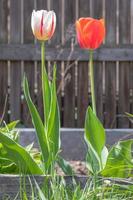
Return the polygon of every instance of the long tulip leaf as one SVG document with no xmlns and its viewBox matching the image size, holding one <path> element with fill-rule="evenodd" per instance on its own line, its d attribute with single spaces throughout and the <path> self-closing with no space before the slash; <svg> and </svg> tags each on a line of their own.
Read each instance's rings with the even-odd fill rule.
<svg viewBox="0 0 133 200">
<path fill-rule="evenodd" d="M 94 113 L 93 112 L 91 108 L 92 107 L 88 107 L 86 115 L 85 124 L 85 139 L 87 143 L 88 147 L 87 158 L 88 166 L 90 170 L 92 173 L 96 173 L 100 172 L 103 168 L 103 164 L 104 166 L 106 161 L 103 159 L 103 154 L 105 154 L 105 132 L 103 127 L 101 123 Z M 104 163 L 101 162 L 104 161 Z"/>
<path fill-rule="evenodd" d="M 49 116 L 48 122 L 48 126 L 47 128 L 49 141 L 52 153 L 54 154 L 54 156 L 58 153 L 60 146 L 60 122 L 59 111 L 57 99 L 56 92 L 56 68 L 54 65 L 53 78 L 53 79 L 51 87 L 51 104 Z"/>
<path fill-rule="evenodd" d="M 105 132 L 103 127 L 101 123 L 94 113 L 93 112 L 90 106 L 87 110 L 85 122 L 85 137 L 86 139 L 92 146 L 98 154 L 100 157 L 103 148 L 105 144 Z"/>
<path fill-rule="evenodd" d="M 24 76 L 24 79 L 23 84 L 25 97 L 27 102 L 30 113 L 32 118 L 33 124 L 36 130 L 38 140 L 41 150 L 44 162 L 45 161 L 47 161 L 49 156 L 48 144 L 46 132 L 41 119 L 37 110 L 31 99 L 29 91 L 29 88 L 27 79 Z"/>
</svg>

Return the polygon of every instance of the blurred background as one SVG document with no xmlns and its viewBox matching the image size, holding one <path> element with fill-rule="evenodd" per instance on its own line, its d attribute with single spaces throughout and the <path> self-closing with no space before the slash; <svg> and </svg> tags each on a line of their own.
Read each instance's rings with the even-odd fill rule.
<svg viewBox="0 0 133 200">
<path fill-rule="evenodd" d="M 54 10 L 57 16 L 57 24 L 56 31 L 53 38 L 46 45 L 46 61 L 50 79 L 54 62 L 57 64 L 57 88 L 60 110 L 62 127 L 84 127 L 84 122 L 86 109 L 89 104 L 91 105 L 90 90 L 90 82 L 88 76 L 88 62 L 89 56 L 87 51 L 81 50 L 77 43 L 75 31 L 75 20 L 81 17 L 85 17 L 104 18 L 106 26 L 106 38 L 103 45 L 95 51 L 94 56 L 95 78 L 95 86 L 97 110 L 98 116 L 106 128 L 131 128 L 133 126 L 125 115 L 125 112 L 133 113 L 133 0 L 0 0 L 0 118 L 5 120 L 6 123 L 12 120 L 19 119 L 22 127 L 32 127 L 31 118 L 24 98 L 22 86 L 23 74 L 25 73 L 29 80 L 31 96 L 43 118 L 40 69 L 41 71 L 40 52 L 40 44 L 33 36 L 31 29 L 31 14 L 33 9 L 37 10 L 41 9 Z"/>
</svg>

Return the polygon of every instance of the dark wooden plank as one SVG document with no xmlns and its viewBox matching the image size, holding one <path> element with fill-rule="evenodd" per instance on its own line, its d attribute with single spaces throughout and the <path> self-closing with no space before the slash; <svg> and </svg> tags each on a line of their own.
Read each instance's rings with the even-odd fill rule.
<svg viewBox="0 0 133 200">
<path fill-rule="evenodd" d="M 118 109 L 119 115 L 123 115 L 125 112 L 129 112 L 129 64 L 130 66 L 129 62 L 120 62 L 119 65 L 119 96 Z M 119 6 L 119 43 L 122 44 L 129 44 L 130 42 L 130 0 L 124 1 L 125 0 L 121 0 Z M 127 118 L 123 117 L 119 117 L 118 122 L 118 127 L 122 128 L 125 127 L 129 127 L 129 121 Z"/>
<path fill-rule="evenodd" d="M 48 10 L 48 4 L 47 0 L 37 0 L 36 3 L 36 10 L 43 10 L 41 9 L 45 10 Z"/>
<path fill-rule="evenodd" d="M 84 62 L 79 62 L 78 65 L 78 78 L 77 85 L 78 83 L 77 88 L 78 86 L 77 91 L 78 89 L 77 97 L 77 127 L 84 127 L 85 120 L 85 116 L 87 108 L 89 104 L 89 100 L 90 101 L 88 97 L 89 96 L 88 93 L 88 63 Z"/>
<path fill-rule="evenodd" d="M 105 68 L 105 104 L 104 119 L 105 127 L 108 128 L 115 128 L 116 126 L 116 62 L 105 62 L 106 67 Z M 116 11 L 117 4 L 116 0 L 111 0 L 113 1 L 105 1 L 105 10 L 106 14 L 105 18 L 106 26 L 106 44 L 110 46 L 110 47 L 116 44 L 116 15 L 117 9 Z M 114 13 L 113 15 L 111 14 Z"/>
<path fill-rule="evenodd" d="M 88 61 L 85 62 L 78 62 L 77 79 L 77 127 L 84 127 L 85 119 L 85 117 L 86 111 L 90 101 L 88 97 L 89 96 L 88 91 L 89 82 L 88 71 Z M 86 17 L 90 16 L 90 1 L 80 0 L 79 3 L 79 19 L 81 17 Z M 89 60 L 89 54 L 88 56 L 88 60 Z M 80 9 L 81 8 L 82 6 L 82 9 Z M 88 55 L 88 50 L 87 53 Z"/>
<path fill-rule="evenodd" d="M 84 0 L 79 0 L 79 9 L 78 7 L 79 13 L 79 18 L 82 17 L 89 17 L 91 15 L 90 13 L 91 7 L 90 9 L 90 4 L 91 0 L 86 0 L 88 1 Z"/>
<path fill-rule="evenodd" d="M 21 101 L 21 62 L 17 61 L 13 62 L 11 62 L 10 71 L 11 72 L 10 75 L 10 104 L 11 116 L 11 120 L 13 120 L 20 119 L 21 107 L 20 109 Z M 10 43 L 16 44 L 21 42 L 21 11 L 22 13 L 21 5 L 21 1 L 16 0 L 12 0 L 10 3 Z"/>
<path fill-rule="evenodd" d="M 34 1 L 32 0 L 24 0 L 23 3 L 24 7 L 23 11 L 23 28 L 24 26 L 23 40 L 25 44 L 30 43 L 34 43 L 34 38 L 31 27 L 31 14 L 33 10 L 34 9 L 35 9 L 34 5 Z M 24 61 L 24 73 L 28 79 L 30 91 L 30 94 L 33 101 L 35 104 L 35 96 L 34 92 L 35 80 L 35 67 L 34 62 L 30 61 L 26 61 L 25 63 Z M 24 101 L 23 104 L 23 111 L 22 115 L 23 119 L 23 122 L 26 127 L 28 127 L 32 126 L 31 116 L 30 115 L 28 107 L 26 101 Z"/>
<path fill-rule="evenodd" d="M 56 14 L 56 27 L 55 32 L 52 38 L 51 39 L 51 44 L 50 42 L 51 46 L 53 46 L 55 48 L 59 48 L 61 45 L 61 31 L 62 31 L 61 29 L 63 21 L 62 14 L 62 0 L 56 0 L 56 2 L 55 4 L 55 0 L 51 0 L 50 3 L 51 1 L 50 9 L 54 11 Z"/>
<path fill-rule="evenodd" d="M 19 45 L 21 44 L 8 44 L 10 45 L 5 44 L 1 44 L 0 47 L 0 61 L 4 60 L 19 61 L 23 60 L 24 61 L 39 61 L 41 57 L 40 52 L 40 45 L 25 44 Z M 133 45 L 122 45 L 118 46 L 118 45 L 115 47 L 107 47 L 103 46 L 95 51 L 94 54 L 94 60 L 99 61 L 133 61 Z M 85 50 L 78 48 L 75 47 L 73 52 L 71 52 L 70 45 L 67 49 L 67 47 L 63 48 L 59 48 L 57 49 L 48 47 L 46 53 L 46 60 L 55 61 L 67 61 L 69 57 L 70 62 L 71 61 L 75 60 L 80 61 L 88 61 L 88 52 Z M 70 51 L 71 53 L 71 58 L 70 55 Z"/>
<path fill-rule="evenodd" d="M 130 88 L 130 113 L 133 113 L 133 62 L 131 62 L 130 66 L 130 70 L 129 68 L 130 72 L 129 72 L 130 76 L 129 78 L 130 84 L 129 82 Z M 133 44 L 133 11 L 132 13 L 133 7 L 133 1 L 131 1 L 130 4 L 130 10 L 131 16 L 130 27 L 131 25 L 130 30 L 130 38 L 131 36 L 130 40 L 130 44 Z M 133 122 L 131 122 L 130 124 L 130 128 L 131 126 L 133 129 Z"/>
<path fill-rule="evenodd" d="M 103 117 L 104 119 L 103 111 L 104 113 L 103 106 L 103 102 L 104 104 L 103 99 L 103 63 L 101 62 L 94 62 L 94 75 L 95 89 L 96 105 L 97 115 L 101 122 L 103 123 Z"/>
<path fill-rule="evenodd" d="M 8 66 L 7 61 L 1 61 L 0 59 L 0 122 L 2 119 L 7 122 L 8 118 Z M 7 43 L 8 41 L 8 29 L 7 25 L 8 7 L 8 2 L 3 0 L 4 1 L 0 1 L 0 46 L 2 42 L 3 43 Z"/>
<path fill-rule="evenodd" d="M 66 81 L 64 91 L 64 119 L 63 117 L 64 123 L 64 127 L 75 127 L 75 64 L 74 62 L 70 62 L 70 60 L 72 49 L 69 52 L 68 61 L 66 62 L 64 62 L 64 67 L 67 72 L 65 75 L 65 79 L 64 80 Z M 73 25 L 75 22 L 76 16 L 76 12 L 75 8 L 76 2 L 75 0 L 72 1 L 70 0 L 66 1 L 64 1 L 64 34 L 65 32 L 64 38 L 64 42 L 65 46 L 69 46 L 69 48 L 72 44 L 73 30 Z"/>
<path fill-rule="evenodd" d="M 67 73 L 65 77 L 65 90 L 64 101 L 64 105 L 63 122 L 63 126 L 66 127 L 75 127 L 75 67 L 71 67 Z"/>
<path fill-rule="evenodd" d="M 99 119 L 103 122 L 103 62 L 94 62 L 94 72 L 95 88 L 96 104 L 97 115 Z M 92 9 L 91 7 L 92 11 L 91 11 L 92 13 L 92 17 L 97 18 L 97 19 L 102 18 L 102 16 L 103 12 L 102 14 L 103 1 L 95 0 L 96 1 L 92 1 Z"/>
<path fill-rule="evenodd" d="M 132 113 L 133 115 L 133 63 L 131 63 L 130 66 L 129 71 L 130 69 L 129 74 L 129 80 L 130 94 L 130 113 Z M 133 119 L 131 123 L 130 122 L 130 127 L 133 128 Z"/>
</svg>

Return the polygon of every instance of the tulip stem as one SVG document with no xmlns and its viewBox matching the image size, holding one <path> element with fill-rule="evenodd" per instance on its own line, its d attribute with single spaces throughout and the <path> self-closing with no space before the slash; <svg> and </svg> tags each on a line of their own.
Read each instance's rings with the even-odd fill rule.
<svg viewBox="0 0 133 200">
<path fill-rule="evenodd" d="M 44 118 L 45 116 L 45 91 L 44 80 L 45 82 L 44 78 L 44 74 L 46 69 L 45 68 L 45 45 L 44 41 L 42 41 L 41 46 L 41 63 L 42 61 L 41 65 L 42 63 L 41 67 L 41 71 L 42 85 L 42 90 L 43 102 L 43 106 L 44 112 L 43 110 L 44 114 Z"/>
<path fill-rule="evenodd" d="M 95 93 L 94 79 L 94 75 L 93 60 L 93 50 L 89 50 L 89 74 L 91 86 L 91 92 L 92 104 L 92 108 L 95 115 L 96 115 L 96 108 Z"/>
</svg>

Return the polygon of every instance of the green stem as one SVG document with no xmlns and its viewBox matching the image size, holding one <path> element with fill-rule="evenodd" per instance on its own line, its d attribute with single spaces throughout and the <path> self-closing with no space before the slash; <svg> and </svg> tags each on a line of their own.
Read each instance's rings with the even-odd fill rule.
<svg viewBox="0 0 133 200">
<path fill-rule="evenodd" d="M 44 108 L 43 113 L 45 118 L 45 91 L 44 80 L 45 66 L 45 45 L 44 41 L 42 41 L 41 46 L 41 63 L 42 61 L 41 66 L 41 73 L 42 85 L 42 89 L 43 103 L 43 110 Z"/>
<path fill-rule="evenodd" d="M 94 80 L 94 76 L 93 61 L 93 50 L 89 50 L 89 59 L 90 57 L 89 62 L 89 71 L 91 86 L 91 92 L 92 104 L 92 108 L 95 115 L 96 115 L 96 108 L 95 93 Z"/>
</svg>

